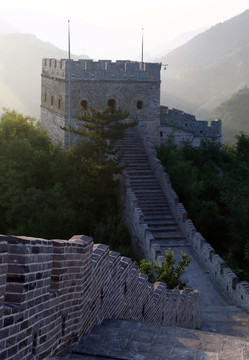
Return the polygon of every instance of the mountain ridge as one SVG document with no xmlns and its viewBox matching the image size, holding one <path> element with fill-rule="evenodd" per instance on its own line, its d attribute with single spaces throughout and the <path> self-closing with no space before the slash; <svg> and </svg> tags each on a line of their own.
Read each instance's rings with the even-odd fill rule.
<svg viewBox="0 0 249 360">
<path fill-rule="evenodd" d="M 230 98 L 238 90 L 249 84 L 249 70 L 247 65 L 249 54 L 249 10 L 222 23 L 219 23 L 198 35 L 185 44 L 174 50 L 165 57 L 161 57 L 160 61 L 169 64 L 167 71 L 162 73 L 162 102 L 171 107 L 184 108 L 183 110 L 190 112 L 201 118 L 205 118 L 209 116 L 210 112 L 222 102 Z"/>
</svg>

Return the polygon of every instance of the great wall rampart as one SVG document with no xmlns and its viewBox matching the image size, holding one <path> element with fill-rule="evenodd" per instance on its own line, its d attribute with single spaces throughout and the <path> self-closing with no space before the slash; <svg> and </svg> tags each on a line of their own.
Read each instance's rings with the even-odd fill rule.
<svg viewBox="0 0 249 360">
<path fill-rule="evenodd" d="M 147 276 L 139 273 L 138 269 L 129 258 L 121 257 L 118 253 L 110 251 L 107 246 L 93 243 L 92 239 L 86 236 L 76 236 L 68 241 L 62 240 L 48 240 L 24 237 L 0 236 L 1 273 L 0 278 L 0 358 L 7 360 L 17 360 L 42 359 L 47 356 L 57 354 L 74 344 L 82 334 L 89 332 L 92 328 L 106 318 L 130 319 L 189 328 L 198 328 L 201 324 L 200 292 L 187 289 L 183 291 L 175 290 L 168 290 L 163 283 L 150 284 L 147 280 Z"/>
<path fill-rule="evenodd" d="M 211 138 L 222 143 L 221 121 L 212 121 L 211 126 L 208 126 L 208 121 L 197 121 L 194 116 L 175 109 L 171 110 L 164 106 L 160 106 L 160 86 L 161 80 L 160 75 L 161 63 L 149 63 L 124 60 L 113 62 L 109 60 L 102 60 L 98 61 L 86 60 L 71 61 L 69 70 L 69 59 L 43 59 L 42 66 L 41 109 L 41 126 L 46 129 L 54 142 L 60 142 L 67 147 L 69 142 L 68 133 L 61 130 L 60 126 L 68 126 L 69 112 L 69 72 L 71 80 L 71 120 L 73 126 L 79 127 L 81 122 L 77 119 L 92 107 L 102 110 L 108 107 L 124 109 L 129 112 L 131 120 L 137 119 L 144 124 L 154 144 L 163 144 L 172 133 L 177 144 L 181 145 L 187 142 L 199 147 L 202 138 Z M 71 140 L 74 141 L 74 135 Z"/>
<path fill-rule="evenodd" d="M 161 144 L 165 143 L 168 137 L 173 135 L 175 143 L 180 146 L 184 145 L 186 143 L 190 144 L 198 147 L 203 139 L 211 139 L 217 142 L 222 143 L 221 119 L 212 120 L 209 127 L 208 121 L 204 121 L 196 120 L 195 116 L 176 109 L 170 109 L 165 106 L 160 106 L 160 117 L 161 121 L 160 132 L 160 136 Z"/>
<path fill-rule="evenodd" d="M 131 319 L 189 328 L 201 328 L 201 292 L 188 288 L 184 291 L 168 290 L 163 283 L 149 284 L 146 276 L 141 274 L 131 260 L 109 250 L 107 246 L 93 243 L 92 239 L 85 236 L 76 236 L 69 240 L 49 240 L 1 235 L 0 240 L 1 273 L 0 278 L 0 358 L 7 360 L 15 360 L 42 359 L 47 356 L 58 354 L 76 342 L 81 335 L 88 332 L 105 318 Z M 72 64 L 72 97 L 73 119 L 77 119 L 80 114 L 79 104 L 84 101 L 90 106 L 105 108 L 109 100 L 113 100 L 116 106 L 128 110 L 139 120 L 138 130 L 142 139 L 149 162 L 170 206 L 171 211 L 179 227 L 196 255 L 205 266 L 219 286 L 236 304 L 249 311 L 249 283 L 240 281 L 195 228 L 173 189 L 169 178 L 157 157 L 153 143 L 158 143 L 160 126 L 160 64 L 137 63 L 126 61 L 101 61 L 81 60 Z M 66 141 L 58 130 L 60 126 L 67 125 L 68 107 L 68 60 L 43 59 L 41 115 L 44 121 L 43 125 L 54 139 L 66 145 Z M 126 215 L 133 235 L 146 257 L 163 262 L 163 254 L 147 224 L 135 194 L 131 189 L 129 177 L 127 175 L 125 190 Z M 199 132 L 207 129 L 207 122 L 197 124 L 196 120 L 191 118 L 190 124 L 183 127 L 194 126 Z M 214 126 L 219 134 L 221 123 L 217 122 Z"/>
<path fill-rule="evenodd" d="M 173 188 L 169 177 L 157 156 L 156 150 L 142 124 L 138 124 L 137 130 L 143 142 L 146 153 L 150 164 L 156 177 L 159 182 L 169 204 L 172 213 L 182 233 L 191 247 L 194 253 L 207 270 L 213 280 L 224 293 L 231 299 L 233 303 L 249 312 L 249 283 L 245 281 L 239 282 L 238 278 L 223 260 L 197 230 L 191 220 L 188 218 L 187 213 L 182 203 L 179 202 L 179 199 Z M 144 255 L 152 260 L 156 258 L 159 262 L 163 262 L 163 255 L 158 245 L 154 246 L 155 240 L 146 223 L 141 208 L 138 207 L 136 197 L 129 185 L 129 180 L 127 177 L 126 207 L 127 211 L 126 215 L 130 224 L 130 228 L 139 243 L 140 247 L 144 249 Z"/>
</svg>

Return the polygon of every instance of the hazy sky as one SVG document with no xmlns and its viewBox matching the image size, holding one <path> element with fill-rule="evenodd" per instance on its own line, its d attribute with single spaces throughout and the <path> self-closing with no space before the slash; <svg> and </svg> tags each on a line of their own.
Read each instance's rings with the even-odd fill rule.
<svg viewBox="0 0 249 360">
<path fill-rule="evenodd" d="M 249 0 L 239 0 L 235 1 L 223 0 L 123 0 L 19 0 L 1 0 L 0 5 L 0 24 L 7 29 L 7 23 L 19 31 L 34 34 L 40 39 L 51 43 L 63 49 L 67 49 L 67 24 L 69 18 L 71 23 L 71 52 L 77 54 L 86 54 L 95 59 L 109 59 L 113 60 L 134 58 L 133 54 L 137 54 L 140 61 L 142 28 L 144 28 L 144 50 L 148 51 L 173 39 L 183 33 L 195 30 L 203 27 L 215 25 L 241 13 L 249 8 Z"/>
</svg>

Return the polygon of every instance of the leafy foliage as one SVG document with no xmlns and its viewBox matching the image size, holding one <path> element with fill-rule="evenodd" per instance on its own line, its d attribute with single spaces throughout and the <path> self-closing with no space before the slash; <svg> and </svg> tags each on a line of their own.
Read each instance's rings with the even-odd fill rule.
<svg viewBox="0 0 249 360">
<path fill-rule="evenodd" d="M 174 187 L 185 207 L 189 216 L 197 228 L 211 245 L 224 257 L 240 278 L 249 280 L 249 274 L 247 270 L 249 263 L 249 237 L 248 233 L 249 223 L 249 136 L 242 132 L 236 137 L 237 141 L 235 145 L 224 144 L 223 148 L 218 144 L 208 141 L 204 141 L 199 148 L 193 148 L 188 145 L 181 149 L 176 150 L 175 146 L 170 145 L 164 146 L 158 149 L 158 155 L 170 176 Z"/>
<path fill-rule="evenodd" d="M 94 162 L 94 144 L 82 143 L 67 152 L 52 144 L 46 133 L 40 130 L 38 125 L 33 118 L 26 117 L 13 111 L 5 111 L 0 120 L 0 229 L 2 233 L 49 238 L 62 238 L 66 239 L 76 234 L 86 234 L 95 237 L 95 241 L 109 242 L 112 249 L 119 250 L 119 246 L 130 255 L 130 242 L 129 235 L 122 221 L 122 216 L 118 210 L 118 205 L 116 199 L 116 187 L 117 183 L 113 178 L 113 174 L 116 170 L 114 166 L 116 162 L 106 158 L 100 163 Z M 118 231 L 115 238 L 115 227 Z"/>
<path fill-rule="evenodd" d="M 141 273 L 145 273 L 148 277 L 149 281 L 152 282 L 161 281 L 166 283 L 168 288 L 173 289 L 177 287 L 182 290 L 187 284 L 187 280 L 180 279 L 181 277 L 186 271 L 186 267 L 191 263 L 191 257 L 181 252 L 180 255 L 181 258 L 176 265 L 175 260 L 174 252 L 169 249 L 165 253 L 164 261 L 161 266 L 155 259 L 153 262 L 145 260 L 146 259 L 141 260 L 139 269 Z"/>
</svg>

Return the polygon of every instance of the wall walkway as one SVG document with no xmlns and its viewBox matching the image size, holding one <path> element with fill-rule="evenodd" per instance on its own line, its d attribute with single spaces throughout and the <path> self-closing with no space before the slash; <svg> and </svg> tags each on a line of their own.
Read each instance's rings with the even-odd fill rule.
<svg viewBox="0 0 249 360">
<path fill-rule="evenodd" d="M 240 308 L 249 311 L 249 284 L 245 281 L 239 282 L 237 277 L 214 250 L 196 230 L 191 220 L 187 218 L 187 213 L 173 189 L 169 178 L 160 162 L 157 158 L 155 149 L 142 126 L 138 125 L 136 130 L 132 129 L 128 130 L 126 138 L 121 141 L 121 148 L 124 155 L 123 161 L 128 165 L 125 171 L 126 185 L 126 212 L 127 222 L 133 235 L 133 242 L 143 255 L 149 259 L 162 261 L 166 249 L 170 248 L 175 251 L 176 259 L 179 259 L 181 250 L 193 258 L 187 271 L 186 275 L 192 288 L 200 290 L 202 295 L 203 329 L 210 331 L 214 330 L 232 335 L 235 325 L 234 320 L 241 318 L 247 324 L 249 320 L 248 314 Z M 246 327 L 245 332 L 249 331 Z"/>
</svg>

